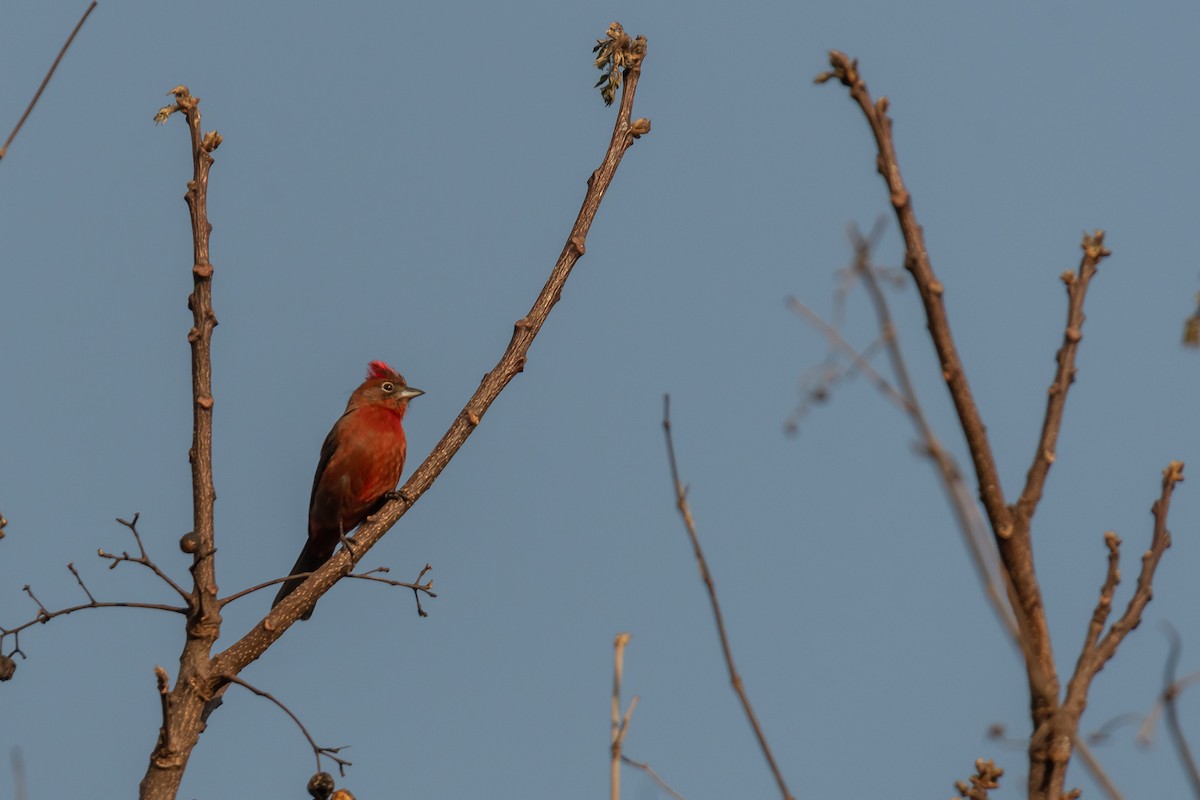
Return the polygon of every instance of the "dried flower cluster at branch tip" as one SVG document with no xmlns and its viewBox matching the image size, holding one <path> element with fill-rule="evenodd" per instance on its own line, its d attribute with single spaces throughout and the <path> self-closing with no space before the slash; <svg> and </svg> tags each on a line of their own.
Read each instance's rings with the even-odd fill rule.
<svg viewBox="0 0 1200 800">
<path fill-rule="evenodd" d="M 622 70 L 638 69 L 646 51 L 646 40 L 644 36 L 630 37 L 618 22 L 613 22 L 607 32 L 607 38 L 598 40 L 593 52 L 597 54 L 594 65 L 604 73 L 594 86 L 601 88 L 601 94 L 606 106 L 613 104 L 616 90 L 621 86 L 623 78 Z M 645 132 L 649 131 L 648 121 Z"/>
<path fill-rule="evenodd" d="M 198 105 L 200 98 L 191 96 L 187 86 L 179 85 L 166 93 L 173 96 L 177 99 L 175 104 L 162 107 L 154 116 L 155 123 L 162 125 L 174 113 L 187 111 L 193 109 Z"/>
<path fill-rule="evenodd" d="M 999 788 L 999 778 L 1003 776 L 1004 770 L 998 767 L 990 760 L 979 759 L 975 763 L 976 772 L 969 780 L 969 782 L 957 781 L 954 786 L 961 796 L 954 800 L 987 800 L 989 791 Z"/>
<path fill-rule="evenodd" d="M 821 73 L 814 78 L 814 83 L 823 84 L 836 77 L 844 86 L 852 86 L 860 80 L 857 69 L 858 65 L 857 59 L 852 59 L 837 50 L 831 50 L 829 54 L 830 65 L 834 68 L 829 71 Z"/>
</svg>

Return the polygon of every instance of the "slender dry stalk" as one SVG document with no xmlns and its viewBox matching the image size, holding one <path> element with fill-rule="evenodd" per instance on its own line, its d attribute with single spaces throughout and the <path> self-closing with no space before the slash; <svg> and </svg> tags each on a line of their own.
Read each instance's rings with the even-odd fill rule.
<svg viewBox="0 0 1200 800">
<path fill-rule="evenodd" d="M 85 22 L 97 5 L 96 0 L 92 1 L 79 20 L 57 55 L 39 87 L 22 115 L 4 143 L 0 148 L 0 161 L 4 158 L 10 146 L 30 115 L 70 46 Z"/>
<path fill-rule="evenodd" d="M 638 701 L 637 695 L 633 699 L 623 717 L 620 708 L 620 697 L 623 672 L 623 653 L 632 636 L 628 633 L 621 633 L 616 636 L 614 643 L 614 657 L 613 690 L 611 709 L 610 765 L 610 800 L 620 800 L 620 766 L 622 758 L 621 750 L 631 716 Z"/>
<path fill-rule="evenodd" d="M 634 760 L 622 754 L 621 758 L 622 762 L 644 772 L 664 791 L 676 800 L 687 800 L 679 792 L 672 787 L 647 763 Z"/>
<path fill-rule="evenodd" d="M 670 395 L 664 395 L 663 426 L 676 503 L 690 541 L 700 574 L 706 588 L 732 687 L 737 695 L 784 800 L 793 799 L 752 706 L 740 675 L 737 671 L 713 580 L 698 538 L 694 521 L 687 498 L 687 491 L 680 479 L 675 455 L 670 418 Z"/>
<path fill-rule="evenodd" d="M 1177 669 L 1182 649 L 1182 640 L 1172 625 L 1164 624 L 1170 641 L 1170 648 L 1164 668 L 1163 689 L 1160 696 L 1167 729 L 1188 779 L 1194 797 L 1200 799 L 1200 772 L 1190 746 L 1183 731 L 1178 711 L 1178 696 L 1190 681 L 1186 678 L 1181 680 L 1176 678 Z M 1194 680 L 1197 676 L 1189 676 Z"/>
</svg>

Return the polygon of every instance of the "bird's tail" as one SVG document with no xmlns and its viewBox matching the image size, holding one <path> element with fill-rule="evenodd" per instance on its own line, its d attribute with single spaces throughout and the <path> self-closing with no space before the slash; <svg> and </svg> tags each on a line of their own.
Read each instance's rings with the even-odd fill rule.
<svg viewBox="0 0 1200 800">
<path fill-rule="evenodd" d="M 333 553 L 326 548 L 314 546 L 313 540 L 309 538 L 288 575 L 299 575 L 313 572 L 328 560 Z M 292 578 L 283 583 L 272 604 L 272 609 L 278 605 L 307 579 L 307 574 L 302 577 Z M 305 620 L 309 619 L 313 612 L 311 608 L 300 617 Z"/>
</svg>

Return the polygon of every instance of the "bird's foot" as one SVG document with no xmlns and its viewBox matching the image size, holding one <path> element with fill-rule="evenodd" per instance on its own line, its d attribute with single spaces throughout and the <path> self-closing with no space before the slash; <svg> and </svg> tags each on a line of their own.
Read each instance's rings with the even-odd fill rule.
<svg viewBox="0 0 1200 800">
<path fill-rule="evenodd" d="M 357 560 L 357 557 L 353 540 L 343 533 L 340 533 L 340 541 L 342 545 L 350 554 L 353 559 Z"/>
<path fill-rule="evenodd" d="M 411 505 L 412 499 L 402 491 L 397 489 L 387 492 L 383 495 L 383 499 L 388 502 L 395 500 L 402 500 Z"/>
</svg>

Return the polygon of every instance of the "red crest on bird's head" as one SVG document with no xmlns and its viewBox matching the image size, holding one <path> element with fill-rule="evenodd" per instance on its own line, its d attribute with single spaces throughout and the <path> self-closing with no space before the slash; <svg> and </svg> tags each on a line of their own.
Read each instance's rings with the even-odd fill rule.
<svg viewBox="0 0 1200 800">
<path fill-rule="evenodd" d="M 382 378 L 400 378 L 399 373 L 383 361 L 371 361 L 368 366 L 367 379 Z"/>
</svg>

